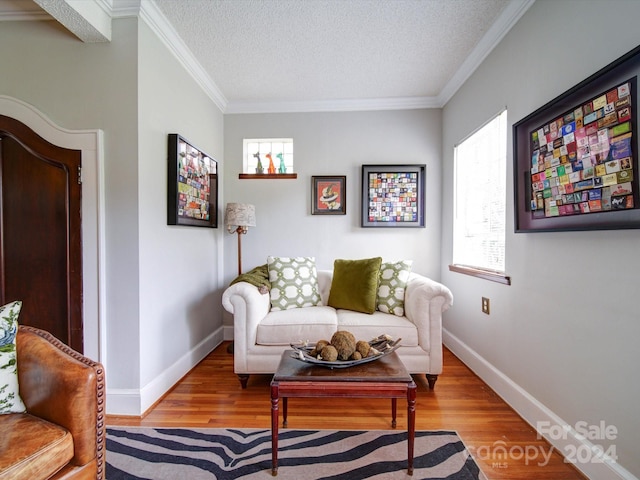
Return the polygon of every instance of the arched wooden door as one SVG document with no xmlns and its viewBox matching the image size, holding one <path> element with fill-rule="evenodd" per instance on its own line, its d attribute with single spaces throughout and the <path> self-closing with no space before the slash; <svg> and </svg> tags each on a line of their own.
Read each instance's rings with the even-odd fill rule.
<svg viewBox="0 0 640 480">
<path fill-rule="evenodd" d="M 45 140 L 19 121 L 0 114 L 0 305 L 16 300 L 24 301 L 18 322 L 46 330 L 79 352 L 83 352 L 81 206 L 81 152 L 55 146 Z"/>
</svg>

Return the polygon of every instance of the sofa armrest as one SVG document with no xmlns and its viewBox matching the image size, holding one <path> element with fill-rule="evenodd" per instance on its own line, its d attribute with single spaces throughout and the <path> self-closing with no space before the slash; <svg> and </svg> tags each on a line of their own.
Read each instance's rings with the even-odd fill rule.
<svg viewBox="0 0 640 480">
<path fill-rule="evenodd" d="M 409 279 L 405 293 L 405 316 L 416 325 L 418 332 L 418 341 L 422 348 L 429 352 L 431 372 L 425 372 L 432 374 L 439 374 L 442 370 L 442 313 L 448 309 L 453 303 L 453 297 L 451 291 L 444 285 L 421 275 L 412 273 Z"/>
<path fill-rule="evenodd" d="M 257 330 L 259 322 L 270 312 L 270 293 L 260 294 L 258 288 L 246 282 L 239 282 L 230 286 L 223 292 L 222 303 L 225 310 L 232 314 L 234 318 L 234 368 L 236 372 L 247 372 L 247 350 L 256 343 Z"/>
<path fill-rule="evenodd" d="M 36 328 L 20 325 L 17 337 L 17 358 L 20 395 L 26 406 L 28 413 L 66 428 L 72 434 L 74 446 L 74 456 L 70 464 L 81 466 L 95 460 L 99 475 L 104 472 L 105 449 L 105 373 L 102 365 L 85 357 L 64 344 L 47 332 Z"/>
</svg>

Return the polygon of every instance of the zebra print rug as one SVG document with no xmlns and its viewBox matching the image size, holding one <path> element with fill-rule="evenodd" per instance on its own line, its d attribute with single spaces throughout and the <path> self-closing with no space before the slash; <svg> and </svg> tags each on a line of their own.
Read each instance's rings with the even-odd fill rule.
<svg viewBox="0 0 640 480">
<path fill-rule="evenodd" d="M 290 480 L 429 479 L 486 480 L 456 433 L 448 431 L 417 431 L 415 438 L 414 473 L 411 478 L 407 473 L 407 454 L 406 431 L 393 430 L 355 431 L 281 429 L 279 433 L 278 464 L 278 479 Z M 106 480 L 152 479 L 157 480 L 197 480 L 266 479 L 271 477 L 271 433 L 269 429 L 196 429 L 129 427 L 108 427 L 107 432 Z"/>
</svg>

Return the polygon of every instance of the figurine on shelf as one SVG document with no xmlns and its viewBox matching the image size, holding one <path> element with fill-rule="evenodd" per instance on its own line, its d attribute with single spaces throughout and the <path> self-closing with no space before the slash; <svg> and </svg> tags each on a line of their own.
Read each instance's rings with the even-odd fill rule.
<svg viewBox="0 0 640 480">
<path fill-rule="evenodd" d="M 278 153 L 276 156 L 278 157 L 280 161 L 279 164 L 278 173 L 281 174 L 285 174 L 286 172 L 286 166 L 284 162 L 283 155 L 282 153 Z"/>
<path fill-rule="evenodd" d="M 268 159 L 269 159 L 268 172 L 268 174 L 275 174 L 276 172 L 275 166 L 272 158 L 271 153 L 269 153 L 264 156 Z"/>
<path fill-rule="evenodd" d="M 262 174 L 264 173 L 264 169 L 258 152 L 252 155 L 257 159 L 257 163 L 256 172 L 258 174 Z"/>
</svg>

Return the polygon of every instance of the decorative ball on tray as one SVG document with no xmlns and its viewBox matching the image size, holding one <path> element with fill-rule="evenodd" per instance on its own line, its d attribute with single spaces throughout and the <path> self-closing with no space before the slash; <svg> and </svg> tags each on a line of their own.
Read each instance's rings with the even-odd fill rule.
<svg viewBox="0 0 640 480">
<path fill-rule="evenodd" d="M 400 339 L 394 340 L 390 335 L 384 334 L 369 341 L 357 340 L 353 334 L 347 331 L 337 331 L 330 340 L 319 340 L 313 347 L 308 341 L 290 345 L 295 351 L 293 357 L 305 362 L 335 368 L 343 368 L 376 360 L 395 351 L 399 346 Z"/>
</svg>

